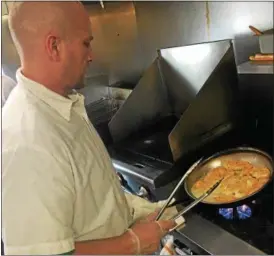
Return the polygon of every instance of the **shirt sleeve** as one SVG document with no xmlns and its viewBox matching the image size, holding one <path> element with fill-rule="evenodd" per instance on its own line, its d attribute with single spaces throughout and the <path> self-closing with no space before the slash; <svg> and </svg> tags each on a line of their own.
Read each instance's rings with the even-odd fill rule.
<svg viewBox="0 0 274 256">
<path fill-rule="evenodd" d="M 73 217 L 73 208 L 75 195 L 73 175 L 69 163 L 61 158 L 54 152 L 48 152 L 41 148 L 29 146 L 21 146 L 14 149 L 3 149 L 2 154 L 2 229 L 2 233 L 5 249 L 5 254 L 18 255 L 47 255 L 67 253 L 74 250 Z"/>
</svg>

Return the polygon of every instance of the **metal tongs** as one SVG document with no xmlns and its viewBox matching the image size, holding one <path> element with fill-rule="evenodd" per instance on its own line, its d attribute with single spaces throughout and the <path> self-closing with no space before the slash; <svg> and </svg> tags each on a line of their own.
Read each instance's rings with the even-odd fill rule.
<svg viewBox="0 0 274 256">
<path fill-rule="evenodd" d="M 194 201 L 183 209 L 183 210 L 178 213 L 173 217 L 171 219 L 175 221 L 178 224 L 175 227 L 168 231 L 171 231 L 169 232 L 176 230 L 179 226 L 183 225 L 181 216 L 182 216 L 207 197 L 219 186 L 223 179 L 223 178 L 217 182 L 207 191 L 201 196 Z"/>
<path fill-rule="evenodd" d="M 183 183 L 184 181 L 187 177 L 198 165 L 202 160 L 202 158 L 199 160 L 190 167 L 190 168 L 184 175 L 178 183 L 168 198 L 165 203 L 162 207 L 159 213 L 156 218 L 156 221 L 158 221 L 162 215 L 163 213 L 169 205 L 174 196 L 179 189 Z"/>
<path fill-rule="evenodd" d="M 213 192 L 219 185 L 222 182 L 223 178 L 217 182 L 207 191 L 200 197 L 198 198 L 173 217 L 171 218 L 173 221 L 174 219 L 177 224 L 174 228 L 169 231 L 172 231 L 176 229 L 183 224 L 183 220 L 182 215 L 189 211 L 191 209 L 196 205 L 203 200 Z M 156 218 L 156 221 L 160 219 L 166 209 L 169 205 L 175 194 L 181 186 L 187 177 L 198 165 L 202 160 L 202 157 L 201 159 L 191 166 L 191 168 L 189 169 L 178 183 L 161 209 L 159 213 Z"/>
</svg>

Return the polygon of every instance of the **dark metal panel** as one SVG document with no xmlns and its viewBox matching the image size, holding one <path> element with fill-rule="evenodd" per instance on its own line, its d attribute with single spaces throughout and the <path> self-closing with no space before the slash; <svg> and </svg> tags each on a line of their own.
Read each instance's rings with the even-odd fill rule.
<svg viewBox="0 0 274 256">
<path fill-rule="evenodd" d="M 158 60 L 157 58 L 144 74 L 135 88 L 120 109 L 119 109 L 110 122 L 109 125 L 110 132 L 114 141 L 118 141 L 126 137 L 132 133 L 153 122 L 159 117 L 167 115 L 170 111 L 170 107 L 168 102 L 166 89 L 163 85 L 158 66 Z"/>
</svg>

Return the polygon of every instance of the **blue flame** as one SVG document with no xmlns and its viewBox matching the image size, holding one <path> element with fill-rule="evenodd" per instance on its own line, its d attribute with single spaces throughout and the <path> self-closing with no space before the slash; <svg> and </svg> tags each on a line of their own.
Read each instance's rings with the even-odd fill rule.
<svg viewBox="0 0 274 256">
<path fill-rule="evenodd" d="M 252 216 L 252 211 L 250 207 L 246 205 L 241 205 L 236 208 L 236 212 L 237 216 L 234 216 L 234 209 L 232 208 L 221 208 L 218 210 L 219 214 L 225 218 L 225 219 L 230 220 L 234 219 L 234 217 L 238 218 L 239 219 L 246 219 Z"/>
<path fill-rule="evenodd" d="M 226 219 L 233 219 L 233 208 L 220 208 L 219 210 L 219 214 L 221 215 Z"/>
<path fill-rule="evenodd" d="M 252 216 L 252 211 L 250 207 L 246 205 L 241 205 L 243 206 L 239 206 L 236 208 L 237 210 L 238 215 L 239 219 L 246 219 Z"/>
</svg>

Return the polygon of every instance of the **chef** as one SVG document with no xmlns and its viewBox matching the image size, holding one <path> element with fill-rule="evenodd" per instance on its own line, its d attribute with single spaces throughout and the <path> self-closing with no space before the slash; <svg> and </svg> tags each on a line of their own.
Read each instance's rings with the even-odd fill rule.
<svg viewBox="0 0 274 256">
<path fill-rule="evenodd" d="M 88 14 L 80 2 L 68 1 L 70 2 L 16 2 L 10 12 L 9 20 L 10 31 L 21 60 L 21 68 L 16 72 L 17 85 L 13 90 L 3 107 L 2 120 L 2 233 L 6 254 L 18 255 L 83 254 L 151 254 L 157 250 L 160 239 L 176 224 L 172 221 L 168 220 L 153 221 L 160 204 L 151 204 L 133 196 L 125 195 L 121 188 L 109 156 L 102 142 L 88 119 L 84 106 L 84 97 L 74 91 L 74 86 L 82 79 L 88 64 L 92 59 L 91 44 L 92 36 Z"/>
</svg>

